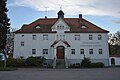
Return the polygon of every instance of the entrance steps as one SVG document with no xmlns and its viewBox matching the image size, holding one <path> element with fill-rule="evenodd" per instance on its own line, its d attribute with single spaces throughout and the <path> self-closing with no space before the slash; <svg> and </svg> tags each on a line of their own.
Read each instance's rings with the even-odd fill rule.
<svg viewBox="0 0 120 80">
<path fill-rule="evenodd" d="M 61 68 L 65 68 L 65 60 L 63 59 L 57 59 L 56 62 L 56 68 L 60 68 L 61 70 Z"/>
</svg>

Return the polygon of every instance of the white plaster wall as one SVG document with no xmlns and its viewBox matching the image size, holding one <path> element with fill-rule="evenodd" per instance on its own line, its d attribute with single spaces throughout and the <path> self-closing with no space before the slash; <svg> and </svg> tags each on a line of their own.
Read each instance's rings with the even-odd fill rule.
<svg viewBox="0 0 120 80">
<path fill-rule="evenodd" d="M 80 40 L 74 40 L 74 37 L 75 33 L 68 33 L 64 34 L 65 36 L 65 40 L 69 43 L 71 47 L 70 47 L 66 49 L 67 51 L 67 58 L 72 59 L 83 59 L 83 54 L 80 54 L 80 49 L 84 49 L 85 53 L 84 51 L 86 57 L 88 57 L 92 59 L 108 59 L 109 57 L 109 53 L 107 39 L 107 34 L 105 33 L 90 33 L 91 34 L 93 35 L 93 40 L 89 40 L 89 33 L 83 33 L 77 33 L 77 35 L 79 34 L 80 36 Z M 26 58 L 29 56 L 43 56 L 43 55 L 42 52 L 43 54 L 42 50 L 44 49 L 48 49 L 49 51 L 50 52 L 46 55 L 44 55 L 47 59 L 53 59 L 54 55 L 54 50 L 55 49 L 51 48 L 51 46 L 56 39 L 56 34 L 50 33 L 48 33 L 48 40 L 43 40 L 43 34 L 15 34 L 14 45 L 14 57 L 18 57 L 23 56 Z M 32 49 L 36 49 L 37 51 L 35 55 L 32 55 Z M 32 35 L 36 35 L 37 36 L 37 40 L 32 40 Z M 101 34 L 102 36 L 102 40 L 98 40 L 98 34 Z M 71 49 L 75 49 L 75 55 L 73 54 L 71 54 Z M 89 54 L 89 49 L 93 49 L 93 54 Z M 103 49 L 103 54 L 99 54 L 99 49 Z M 21 46 L 21 41 L 24 41 L 25 45 L 23 46 Z M 24 37 L 21 37 L 21 35 L 24 35 Z"/>
<path fill-rule="evenodd" d="M 71 49 L 75 49 L 76 53 L 75 56 L 73 53 L 72 55 L 70 51 L 68 54 L 69 54 L 69 58 L 72 59 L 83 59 L 84 55 L 83 57 L 83 54 L 80 54 L 80 49 L 84 49 L 85 56 L 90 58 L 93 59 L 109 59 L 109 52 L 107 40 L 107 34 L 105 33 L 78 33 L 75 35 L 80 35 L 80 40 L 74 40 L 74 35 L 76 34 L 72 33 L 66 33 L 66 42 L 67 40 L 70 45 L 71 45 Z M 92 34 L 93 36 L 93 40 L 89 40 L 89 34 Z M 101 34 L 102 36 L 102 40 L 98 40 L 98 34 Z M 89 54 L 89 49 L 93 49 L 93 54 Z M 99 54 L 99 49 L 103 49 L 103 54 Z"/>
<path fill-rule="evenodd" d="M 109 65 L 112 66 L 111 63 L 111 59 L 114 58 L 115 60 L 115 65 L 120 65 L 120 57 L 110 57 L 109 60 Z"/>
<path fill-rule="evenodd" d="M 15 34 L 14 43 L 14 56 L 15 58 L 19 58 L 20 56 L 24 56 L 24 58 L 27 58 L 28 56 L 43 56 L 43 49 L 48 49 L 49 50 L 47 55 L 45 54 L 44 56 L 49 59 L 51 59 L 53 56 L 53 51 L 51 47 L 52 43 L 54 42 L 55 38 L 54 34 L 49 34 L 48 39 L 49 40 L 43 40 L 43 35 L 45 34 Z M 32 35 L 36 35 L 37 37 L 37 39 L 36 40 L 32 40 Z M 32 53 L 32 49 L 36 49 L 36 54 L 34 55 Z M 25 45 L 24 43 L 24 46 L 21 46 L 21 41 L 24 41 Z M 21 35 L 24 35 L 24 37 L 21 37 Z"/>
</svg>

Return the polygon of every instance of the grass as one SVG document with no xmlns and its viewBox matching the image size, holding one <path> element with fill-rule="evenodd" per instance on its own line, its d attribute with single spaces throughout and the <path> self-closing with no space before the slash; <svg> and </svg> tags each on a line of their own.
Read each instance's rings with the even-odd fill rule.
<svg viewBox="0 0 120 80">
<path fill-rule="evenodd" d="M 9 67 L 5 68 L 0 67 L 0 71 L 14 71 L 18 69 L 16 68 L 7 68 Z"/>
</svg>

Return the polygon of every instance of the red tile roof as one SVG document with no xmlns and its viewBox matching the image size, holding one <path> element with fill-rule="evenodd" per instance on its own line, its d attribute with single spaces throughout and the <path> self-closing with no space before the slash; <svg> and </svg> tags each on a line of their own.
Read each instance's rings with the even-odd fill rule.
<svg viewBox="0 0 120 80">
<path fill-rule="evenodd" d="M 82 18 L 64 18 L 64 21 L 68 24 L 66 25 L 70 26 L 70 31 L 65 31 L 65 33 L 107 33 L 110 31 L 107 31 L 97 26 L 86 20 Z M 41 18 L 27 25 L 23 25 L 21 29 L 18 30 L 14 33 L 56 33 L 56 31 L 52 31 L 51 27 L 57 22 L 58 18 Z M 87 28 L 84 29 L 80 27 L 83 26 L 83 25 L 87 27 Z M 36 26 L 38 26 L 39 24 L 40 28 L 36 28 Z"/>
<path fill-rule="evenodd" d="M 120 54 L 113 54 L 111 55 L 109 56 L 111 57 L 120 57 Z"/>
</svg>

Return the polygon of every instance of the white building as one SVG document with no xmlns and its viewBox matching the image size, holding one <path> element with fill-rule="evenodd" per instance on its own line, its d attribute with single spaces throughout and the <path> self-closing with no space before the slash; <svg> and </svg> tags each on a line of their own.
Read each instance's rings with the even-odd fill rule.
<svg viewBox="0 0 120 80">
<path fill-rule="evenodd" d="M 120 55 L 110 55 L 109 62 L 109 66 L 120 66 Z"/>
<path fill-rule="evenodd" d="M 89 57 L 92 62 L 101 62 L 105 64 L 107 67 L 109 64 L 109 57 L 108 40 L 108 36 L 107 33 L 109 32 L 93 24 L 85 19 L 82 18 L 82 15 L 79 15 L 79 18 L 64 18 L 64 14 L 62 10 L 61 9 L 58 13 L 58 18 L 50 18 L 44 17 L 46 18 L 41 18 L 29 24 L 25 25 L 22 26 L 22 28 L 15 32 L 14 43 L 14 54 L 13 54 L 15 58 L 19 58 L 21 57 L 26 58 L 30 56 L 43 56 L 47 59 L 47 63 L 52 64 L 55 68 L 57 65 L 57 60 L 61 60 L 65 61 L 65 65 L 66 67 L 71 64 L 78 63 L 80 63 L 84 57 Z"/>
</svg>

